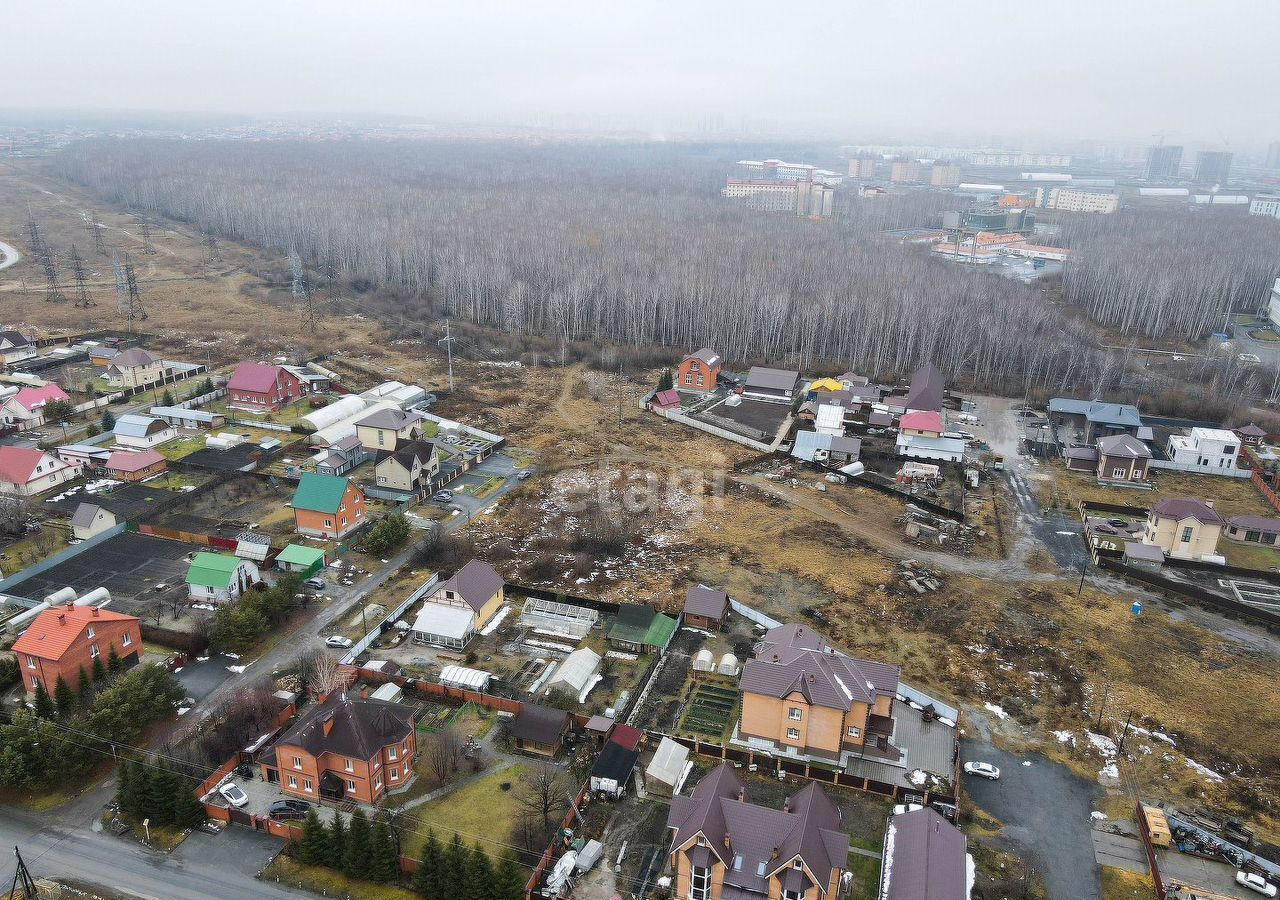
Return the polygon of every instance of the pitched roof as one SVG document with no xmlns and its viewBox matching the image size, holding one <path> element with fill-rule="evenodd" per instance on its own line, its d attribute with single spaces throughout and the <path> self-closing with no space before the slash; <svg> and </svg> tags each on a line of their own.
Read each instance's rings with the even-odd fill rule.
<svg viewBox="0 0 1280 900">
<path fill-rule="evenodd" d="M 931 410 L 915 410 L 902 415 L 898 428 L 941 433 L 943 429 L 942 417 L 939 412 Z"/>
<path fill-rule="evenodd" d="M 1252 422 L 1247 425 L 1235 429 L 1236 433 L 1242 436 L 1249 437 L 1265 437 L 1266 431 Z"/>
<path fill-rule="evenodd" d="M 725 615 L 728 607 L 728 597 L 726 592 L 714 590 L 700 584 L 689 589 L 684 606 L 684 614 L 719 619 Z"/>
<path fill-rule="evenodd" d="M 0 343 L 6 342 L 13 347 L 24 347 L 32 344 L 31 340 L 16 330 L 4 330 L 0 332 Z"/>
<path fill-rule="evenodd" d="M 623 603 L 619 607 L 615 620 L 607 632 L 607 639 L 664 649 L 667 645 L 679 624 L 676 620 L 659 612 L 652 607 L 640 604 Z"/>
<path fill-rule="evenodd" d="M 629 750 L 635 750 L 645 737 L 644 732 L 632 726 L 619 722 L 614 728 L 609 738 L 609 743 L 615 743 Z"/>
<path fill-rule="evenodd" d="M 875 411 L 869 414 L 868 419 L 868 424 L 872 426 L 892 426 L 893 418 L 892 413 Z"/>
<path fill-rule="evenodd" d="M 1120 457 L 1138 459 L 1149 459 L 1152 455 L 1150 449 L 1140 441 L 1126 433 L 1098 438 L 1097 443 L 1098 452 L 1109 457 Z"/>
<path fill-rule="evenodd" d="M 0 446 L 0 482 L 24 485 L 32 479 L 36 466 L 40 464 L 48 457 L 65 468 L 68 464 L 39 449 L 10 446 Z"/>
<path fill-rule="evenodd" d="M 677 389 L 669 389 L 667 390 L 659 391 L 655 394 L 653 402 L 661 408 L 674 407 L 678 407 L 682 404 Z"/>
<path fill-rule="evenodd" d="M 165 463 L 165 457 L 157 451 L 150 449 L 136 451 L 118 450 L 111 453 L 105 464 L 105 469 L 122 472 L 137 472 L 148 468 L 158 463 Z"/>
<path fill-rule="evenodd" d="M 827 392 L 835 392 L 843 390 L 843 385 L 837 380 L 828 377 L 824 377 L 816 380 L 808 385 L 808 390 L 812 391 Z"/>
<path fill-rule="evenodd" d="M 237 557 L 207 552 L 199 552 L 192 561 L 185 578 L 186 584 L 226 589 L 231 582 L 241 562 Z"/>
<path fill-rule="evenodd" d="M 898 667 L 872 661 L 852 658 L 834 650 L 816 633 L 802 625 L 791 624 L 772 628 L 757 646 L 755 656 L 745 664 L 740 681 L 741 691 L 779 698 L 798 692 L 814 705 L 848 711 L 854 701 L 872 704 L 878 696 L 892 696 L 897 693 L 899 674 Z"/>
<path fill-rule="evenodd" d="M 355 426 L 388 429 L 398 431 L 421 422 L 425 419 L 420 413 L 392 408 L 383 408 L 374 411 L 368 415 L 356 421 Z"/>
<path fill-rule="evenodd" d="M 887 845 L 888 857 L 884 862 L 880 896 L 886 900 L 968 900 L 967 879 L 966 839 L 963 833 L 934 810 L 923 808 L 890 817 Z"/>
<path fill-rule="evenodd" d="M 720 356 L 708 347 L 704 347 L 684 357 L 682 362 L 691 358 L 700 360 L 705 363 L 710 367 L 714 367 L 721 362 Z"/>
<path fill-rule="evenodd" d="M 565 711 L 526 702 L 515 718 L 508 723 L 508 734 L 512 737 L 543 745 L 552 745 L 558 742 L 566 727 L 569 715 Z"/>
<path fill-rule="evenodd" d="M 119 369 L 147 366 L 157 364 L 161 360 L 140 347 L 135 347 L 119 353 L 112 357 L 110 368 Z"/>
<path fill-rule="evenodd" d="M 50 383 L 41 387 L 24 387 L 18 390 L 12 399 L 26 410 L 31 411 L 45 406 L 48 402 L 69 400 L 69 396 L 57 385 Z"/>
<path fill-rule="evenodd" d="M 799 379 L 799 375 L 797 371 L 779 369 L 761 366 L 753 366 L 749 372 L 745 384 L 746 389 L 754 388 L 768 390 L 774 390 L 793 391 Z"/>
<path fill-rule="evenodd" d="M 288 544 L 276 557 L 277 561 L 296 565 L 305 566 L 313 565 L 317 561 L 323 561 L 325 555 L 323 550 L 299 544 Z"/>
<path fill-rule="evenodd" d="M 375 465 L 380 465 L 388 459 L 392 459 L 407 470 L 411 469 L 415 458 L 419 459 L 422 465 L 427 466 L 435 450 L 433 443 L 416 439 L 412 440 L 398 440 L 395 449 L 378 451 Z"/>
<path fill-rule="evenodd" d="M 94 504 L 83 502 L 79 503 L 70 520 L 71 527 L 86 527 L 93 524 L 99 512 L 102 508 Z"/>
<path fill-rule="evenodd" d="M 402 742 L 413 730 L 413 710 L 408 706 L 392 702 L 351 698 L 341 694 L 333 694 L 326 702 L 312 706 L 275 744 L 276 748 L 286 745 L 298 746 L 314 755 L 329 752 L 356 759 L 369 760 L 387 746 Z M 332 723 L 329 733 L 325 734 L 326 722 Z"/>
<path fill-rule="evenodd" d="M 303 473 L 295 492 L 292 503 L 295 509 L 327 513 L 336 513 L 341 504 L 350 480 L 345 477 L 307 473 Z"/>
<path fill-rule="evenodd" d="M 1224 524 L 1224 518 L 1205 502 L 1191 498 L 1169 498 L 1158 503 L 1150 509 L 1156 516 L 1181 521 L 1187 519 L 1193 519 L 1203 524 Z"/>
<path fill-rule="evenodd" d="M 468 562 L 451 578 L 439 587 L 437 592 L 452 591 L 456 593 L 478 614 L 486 604 L 505 584 L 501 575 L 489 563 L 474 559 Z"/>
<path fill-rule="evenodd" d="M 590 772 L 591 776 L 598 778 L 612 779 L 620 784 L 625 784 L 631 776 L 639 757 L 639 751 L 634 748 L 627 748 L 611 739 L 607 741 L 595 761 Z"/>
<path fill-rule="evenodd" d="M 1140 427 L 1142 423 L 1138 408 L 1132 405 L 1105 402 L 1097 399 L 1087 400 L 1068 398 L 1052 398 L 1049 403 L 1049 412 L 1083 416 L 1090 422 L 1128 427 Z"/>
<path fill-rule="evenodd" d="M 1249 515 L 1238 515 L 1231 517 L 1227 520 L 1230 525 L 1247 530 L 1255 530 L 1275 532 L 1280 532 L 1280 519 Z"/>
<path fill-rule="evenodd" d="M 241 362 L 236 367 L 228 383 L 228 389 L 262 393 L 268 392 L 274 388 L 283 370 L 279 366 L 252 362 Z"/>
<path fill-rule="evenodd" d="M 1098 457 L 1098 449 L 1094 447 L 1072 447 L 1065 450 L 1064 454 L 1064 458 L 1085 460 L 1097 462 Z"/>
<path fill-rule="evenodd" d="M 830 882 L 835 871 L 845 869 L 849 845 L 848 837 L 840 832 L 840 812 L 814 781 L 788 800 L 782 811 L 752 804 L 746 801 L 744 784 L 728 763 L 724 763 L 700 780 L 689 797 L 673 797 L 667 823 L 674 832 L 673 847 L 683 845 L 700 832 L 706 839 L 706 847 L 698 847 L 725 863 L 724 885 L 761 894 L 767 891 L 769 877 L 786 869 L 780 876 L 788 889 L 804 889 L 807 876 L 791 867 L 795 857 L 825 885 Z M 742 864 L 734 864 L 740 855 Z M 798 884 L 786 884 L 789 878 Z"/>
<path fill-rule="evenodd" d="M 136 414 L 127 414 L 121 416 L 117 419 L 113 429 L 113 434 L 118 437 L 144 437 L 150 434 L 156 433 L 170 427 L 167 423 L 158 418 Z"/>
<path fill-rule="evenodd" d="M 905 409 L 941 411 L 943 402 L 945 380 L 941 372 L 931 364 L 926 364 L 914 373 L 904 405 Z"/>
<path fill-rule="evenodd" d="M 88 606 L 76 606 L 69 603 L 64 606 L 52 607 L 41 612 L 13 645 L 12 650 L 18 654 L 27 654 L 46 659 L 59 659 L 75 641 L 88 625 L 94 622 L 137 622 L 136 617 L 98 607 Z"/>
</svg>

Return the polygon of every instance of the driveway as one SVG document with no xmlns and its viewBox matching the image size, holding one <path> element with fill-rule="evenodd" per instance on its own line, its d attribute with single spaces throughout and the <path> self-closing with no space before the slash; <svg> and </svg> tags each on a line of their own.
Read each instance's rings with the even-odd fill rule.
<svg viewBox="0 0 1280 900">
<path fill-rule="evenodd" d="M 233 674 L 227 667 L 237 664 L 238 660 L 217 653 L 202 660 L 197 658 L 190 661 L 174 674 L 178 681 L 187 692 L 187 696 L 199 702 L 206 698 Z"/>
<path fill-rule="evenodd" d="M 976 760 L 992 762 L 1002 770 L 998 782 L 965 775 L 965 790 L 970 800 L 1005 824 L 1001 835 L 1032 859 L 1044 879 L 1049 900 L 1096 900 L 1100 895 L 1100 883 L 1091 834 L 1091 814 L 1098 786 L 1075 776 L 1065 767 L 1037 755 L 1015 756 L 992 746 L 984 725 L 977 716 L 966 718 L 976 734 L 961 741 L 961 757 L 965 762 Z"/>
</svg>

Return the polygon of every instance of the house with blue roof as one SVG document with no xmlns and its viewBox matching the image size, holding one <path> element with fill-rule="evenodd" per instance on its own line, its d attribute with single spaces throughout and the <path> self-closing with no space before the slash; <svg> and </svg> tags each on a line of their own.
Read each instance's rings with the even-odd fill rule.
<svg viewBox="0 0 1280 900">
<path fill-rule="evenodd" d="M 1143 425 L 1138 408 L 1134 405 L 1106 402 L 1099 399 L 1085 400 L 1069 398 L 1052 398 L 1049 403 L 1048 411 L 1050 423 L 1056 427 L 1066 427 L 1075 429 L 1075 442 L 1090 446 L 1095 445 L 1099 437 L 1126 434 L 1139 439 Z"/>
</svg>

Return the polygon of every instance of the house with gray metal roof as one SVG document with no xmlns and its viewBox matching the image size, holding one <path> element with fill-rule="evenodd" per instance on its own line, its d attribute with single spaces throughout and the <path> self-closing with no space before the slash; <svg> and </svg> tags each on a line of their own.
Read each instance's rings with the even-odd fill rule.
<svg viewBox="0 0 1280 900">
<path fill-rule="evenodd" d="M 136 414 L 125 414 L 117 419 L 113 428 L 113 436 L 118 445 L 143 449 L 153 448 L 177 437 L 177 431 L 165 420 L 155 417 Z"/>
<path fill-rule="evenodd" d="M 1128 434 L 1136 437 L 1143 426 L 1138 408 L 1132 405 L 1106 402 L 1099 399 L 1084 400 L 1069 398 L 1054 398 L 1049 401 L 1048 409 L 1050 424 L 1059 427 L 1067 426 L 1074 431 L 1075 442 L 1093 446 L 1101 435 Z M 1062 443 L 1072 443 L 1064 439 Z"/>
<path fill-rule="evenodd" d="M 814 781 L 785 799 L 781 810 L 749 803 L 745 784 L 727 761 L 701 778 L 689 797 L 673 796 L 667 822 L 671 843 L 669 853 L 675 897 L 704 897 L 708 900 L 760 900 L 770 897 L 834 900 L 839 894 L 849 851 L 849 839 L 842 829 L 840 811 Z"/>
<path fill-rule="evenodd" d="M 779 369 L 761 366 L 752 366 L 742 388 L 742 395 L 747 398 L 790 403 L 799 383 L 800 377 L 797 371 Z"/>
<path fill-rule="evenodd" d="M 884 841 L 879 898 L 883 900 L 968 900 L 975 880 L 976 866 L 967 852 L 967 839 L 963 833 L 935 810 L 927 808 L 918 808 L 891 816 Z"/>
</svg>

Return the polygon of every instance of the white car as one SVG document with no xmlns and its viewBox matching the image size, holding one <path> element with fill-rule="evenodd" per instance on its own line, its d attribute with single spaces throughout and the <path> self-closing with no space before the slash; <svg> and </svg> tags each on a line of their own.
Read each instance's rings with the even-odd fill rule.
<svg viewBox="0 0 1280 900">
<path fill-rule="evenodd" d="M 245 806 L 248 802 L 248 796 L 234 782 L 227 782 L 218 788 L 219 793 L 224 797 L 229 804 L 237 808 Z"/>
<path fill-rule="evenodd" d="M 986 762 L 969 762 L 964 765 L 964 773 L 998 781 L 1000 777 L 1000 771 L 998 767 Z"/>
<path fill-rule="evenodd" d="M 1242 871 L 1237 871 L 1235 878 L 1236 883 L 1252 890 L 1264 896 L 1273 898 L 1277 896 L 1277 888 L 1259 875 Z"/>
<path fill-rule="evenodd" d="M 353 643 L 350 639 L 340 635 L 335 635 L 326 639 L 326 645 L 333 648 L 348 649 L 352 647 Z"/>
</svg>

